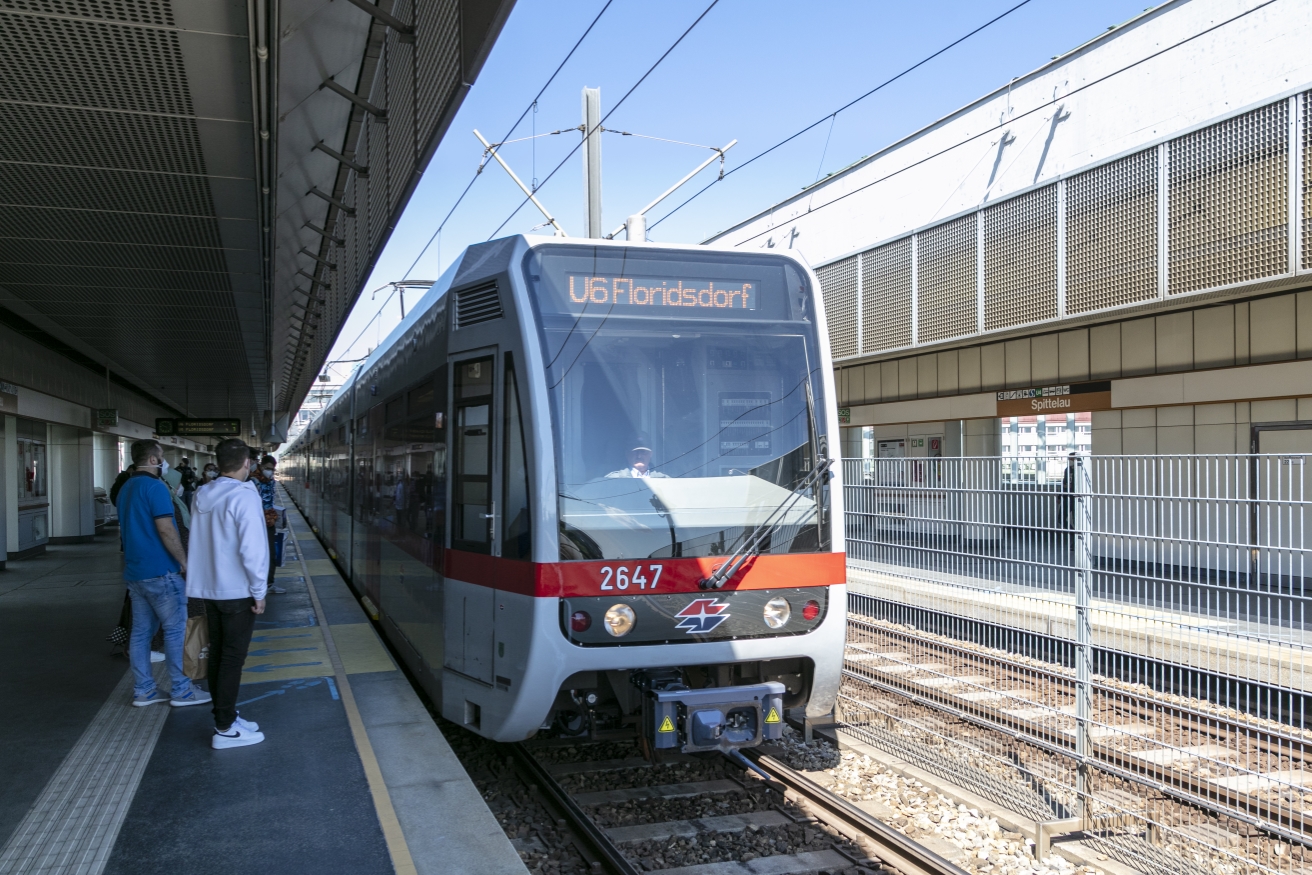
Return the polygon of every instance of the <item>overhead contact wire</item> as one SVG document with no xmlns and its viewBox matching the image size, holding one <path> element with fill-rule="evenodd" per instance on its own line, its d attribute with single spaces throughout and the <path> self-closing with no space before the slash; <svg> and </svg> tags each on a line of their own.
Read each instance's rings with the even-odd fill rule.
<svg viewBox="0 0 1312 875">
<path fill-rule="evenodd" d="M 724 173 L 722 177 L 712 181 L 647 227 L 653 228 L 699 197 L 718 182 L 737 172 L 833 118 L 902 78 L 1029 4 L 1032 0 L 1021 1 L 973 30 L 941 48 L 838 108 Z"/>
<path fill-rule="evenodd" d="M 639 79 L 629 89 L 602 119 L 598 123 L 597 128 L 601 128 L 605 121 L 624 104 L 624 103 L 680 44 L 717 4 L 720 0 L 713 0 L 706 8 Z M 593 131 L 584 131 L 584 136 L 579 142 L 542 181 L 538 187 L 539 191 L 564 165 L 579 149 Z M 530 200 L 527 196 L 487 239 L 492 240 Z"/>
<path fill-rule="evenodd" d="M 500 141 L 502 143 L 508 140 L 539 100 L 615 0 L 608 0 L 603 6 L 533 99 Z M 446 224 L 463 201 L 481 174 L 481 165 L 471 178 L 458 198 L 402 278 L 407 279 L 417 264 L 441 232 Z"/>
</svg>

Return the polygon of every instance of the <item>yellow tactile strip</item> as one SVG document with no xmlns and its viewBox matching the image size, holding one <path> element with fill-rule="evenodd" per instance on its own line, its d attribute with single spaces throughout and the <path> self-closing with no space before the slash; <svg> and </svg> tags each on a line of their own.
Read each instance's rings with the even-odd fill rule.
<svg viewBox="0 0 1312 875">
<path fill-rule="evenodd" d="M 330 627 L 338 653 L 347 674 L 390 671 L 396 670 L 396 666 L 371 625 L 367 623 L 334 625 Z"/>
<path fill-rule="evenodd" d="M 332 676 L 334 672 L 324 644 L 322 629 L 317 626 L 301 626 L 258 631 L 253 635 L 242 677 L 242 684 L 271 682 L 322 676 Z"/>
</svg>

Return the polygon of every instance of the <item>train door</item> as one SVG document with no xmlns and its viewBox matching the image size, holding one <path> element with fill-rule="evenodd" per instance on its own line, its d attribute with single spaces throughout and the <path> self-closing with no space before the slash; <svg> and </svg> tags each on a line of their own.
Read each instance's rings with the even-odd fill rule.
<svg viewBox="0 0 1312 875">
<path fill-rule="evenodd" d="M 465 353 L 452 360 L 450 403 L 450 485 L 449 542 L 452 552 L 500 556 L 500 513 L 496 498 L 500 485 L 498 438 L 495 427 L 499 405 L 495 349 L 474 353 Z M 489 685 L 492 681 L 496 592 L 484 576 L 475 581 L 453 581 L 448 577 L 444 589 L 444 667 Z M 469 562 L 462 567 L 482 567 L 482 563 Z"/>
</svg>

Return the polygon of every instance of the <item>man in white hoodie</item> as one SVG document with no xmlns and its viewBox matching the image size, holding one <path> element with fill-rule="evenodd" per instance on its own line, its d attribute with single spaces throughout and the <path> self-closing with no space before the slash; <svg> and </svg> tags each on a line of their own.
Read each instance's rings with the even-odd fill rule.
<svg viewBox="0 0 1312 875">
<path fill-rule="evenodd" d="M 187 585 L 187 596 L 204 599 L 209 633 L 208 679 L 215 721 L 212 748 L 221 749 L 257 744 L 265 739 L 257 724 L 241 719 L 236 708 L 241 676 L 256 618 L 265 608 L 268 549 L 263 508 L 259 493 L 248 479 L 252 465 L 249 447 L 236 438 L 221 441 L 215 449 L 221 476 L 197 491 L 193 500 Z"/>
</svg>

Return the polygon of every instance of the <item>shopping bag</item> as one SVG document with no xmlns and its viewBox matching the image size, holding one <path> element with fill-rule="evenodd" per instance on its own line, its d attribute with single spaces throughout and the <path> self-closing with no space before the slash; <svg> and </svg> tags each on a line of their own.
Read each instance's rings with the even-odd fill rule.
<svg viewBox="0 0 1312 875">
<path fill-rule="evenodd" d="M 188 617 L 185 632 L 183 654 L 183 667 L 185 675 L 194 680 L 206 679 L 208 672 L 208 652 L 209 648 L 208 621 L 206 616 Z"/>
<path fill-rule="evenodd" d="M 275 559 L 275 567 L 283 568 L 284 562 L 284 546 L 287 533 L 282 531 L 275 533 L 274 541 Z"/>
</svg>

